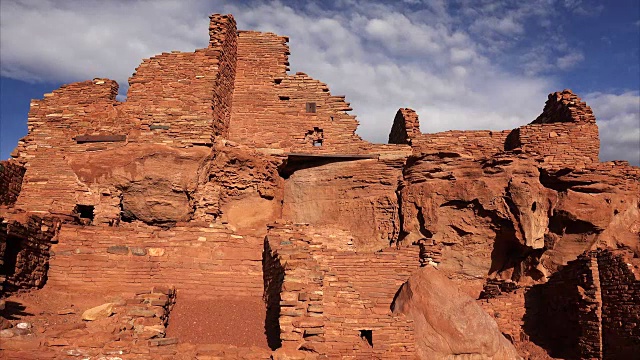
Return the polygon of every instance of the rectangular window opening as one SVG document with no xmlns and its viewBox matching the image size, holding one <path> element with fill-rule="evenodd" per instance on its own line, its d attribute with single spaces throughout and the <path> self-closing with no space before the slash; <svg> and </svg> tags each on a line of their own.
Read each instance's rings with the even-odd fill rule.
<svg viewBox="0 0 640 360">
<path fill-rule="evenodd" d="M 306 112 L 309 113 L 316 113 L 316 103 L 314 102 L 307 102 L 306 105 Z"/>
<path fill-rule="evenodd" d="M 313 146 L 316 147 L 321 147 L 322 145 L 322 140 L 314 140 L 313 142 Z"/>
<path fill-rule="evenodd" d="M 359 330 L 361 339 L 366 342 L 369 346 L 373 348 L 373 331 L 371 330 L 362 329 L 364 330 Z"/>
<path fill-rule="evenodd" d="M 279 100 L 286 101 L 290 100 L 290 97 L 288 96 L 279 96 Z"/>
<path fill-rule="evenodd" d="M 94 206 L 92 205 L 87 205 L 77 204 L 74 210 L 74 212 L 80 220 L 81 222 L 82 223 L 86 225 L 91 224 L 94 219 Z"/>
</svg>

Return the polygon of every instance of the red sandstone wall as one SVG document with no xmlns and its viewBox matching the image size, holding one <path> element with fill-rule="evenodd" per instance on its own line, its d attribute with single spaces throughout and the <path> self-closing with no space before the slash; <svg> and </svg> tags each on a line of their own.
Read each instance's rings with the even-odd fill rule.
<svg viewBox="0 0 640 360">
<path fill-rule="evenodd" d="M 501 332 L 514 343 L 525 340 L 523 334 L 524 319 L 526 308 L 525 294 L 527 289 L 518 287 L 515 283 L 511 283 L 515 287 L 506 291 L 497 290 L 497 294 L 489 294 L 483 292 L 478 302 L 489 315 L 493 317 Z M 487 287 L 499 287 L 491 284 Z"/>
<path fill-rule="evenodd" d="M 37 287 L 43 286 L 47 278 L 47 272 L 51 245 L 54 240 L 56 232 L 59 227 L 59 220 L 52 218 L 43 218 L 35 216 L 30 216 L 25 224 L 15 221 L 9 221 L 0 225 L 0 258 L 2 258 L 0 278 L 0 292 Z"/>
<path fill-rule="evenodd" d="M 0 161 L 0 205 L 11 206 L 16 202 L 21 190 L 25 168 L 14 162 L 10 161 Z"/>
<path fill-rule="evenodd" d="M 123 104 L 123 109 L 141 128 L 141 141 L 161 142 L 179 146 L 200 145 L 210 145 L 214 135 L 225 135 L 228 131 L 236 61 L 236 27 L 234 18 L 229 15 L 212 15 L 210 25 L 210 47 L 187 53 L 179 52 L 164 53 L 143 61 L 129 81 L 130 86 L 126 103 Z"/>
<path fill-rule="evenodd" d="M 20 141 L 16 150 L 13 155 L 21 162 L 28 162 L 36 156 L 35 152 L 39 150 L 62 150 L 76 144 L 75 137 L 79 135 L 118 134 L 126 134 L 129 125 L 118 120 L 115 98 L 118 90 L 118 84 L 114 81 L 106 79 L 95 79 L 91 81 L 86 81 L 64 85 L 51 93 L 45 95 L 42 100 L 32 100 L 28 120 L 28 135 Z"/>
<path fill-rule="evenodd" d="M 237 33 L 235 19 L 230 15 L 223 15 L 215 14 L 210 16 L 210 26 L 209 30 L 210 40 L 210 48 L 217 49 L 221 52 L 218 56 L 219 60 L 219 66 L 214 87 L 213 108 L 213 136 L 219 136 L 228 137 L 232 106 L 233 94 L 236 73 L 237 59 Z"/>
<path fill-rule="evenodd" d="M 590 107 L 569 90 L 550 94 L 542 114 L 530 124 L 516 129 L 510 134 L 506 150 L 518 148 L 527 153 L 541 158 L 545 165 L 552 167 L 583 165 L 598 161 L 599 147 L 600 146 L 598 130 L 595 118 Z"/>
<path fill-rule="evenodd" d="M 389 144 L 406 144 L 411 145 L 412 139 L 421 135 L 417 113 L 413 110 L 408 108 L 400 108 L 396 114 L 389 137 Z"/>
<path fill-rule="evenodd" d="M 159 283 L 175 285 L 179 293 L 202 297 L 247 296 L 261 297 L 263 292 L 262 261 L 263 240 L 259 238 L 236 235 L 224 228 L 196 227 L 175 227 L 168 230 L 143 226 L 126 226 L 116 227 L 63 225 L 59 234 L 59 243 L 52 247 L 48 284 L 59 289 L 74 289 L 125 291 L 132 285 L 139 287 L 151 287 Z"/>
<path fill-rule="evenodd" d="M 362 253 L 329 249 L 325 244 L 335 243 L 335 240 L 320 237 L 305 225 L 293 226 L 281 224 L 271 228 L 267 238 L 270 247 L 284 267 L 285 272 L 281 296 L 280 323 L 282 347 L 302 343 L 302 349 L 311 349 L 330 358 L 342 358 L 352 356 L 359 358 L 405 358 L 410 359 L 415 357 L 415 340 L 413 336 L 413 323 L 402 316 L 392 315 L 390 307 L 395 294 L 401 286 L 419 266 L 418 249 L 414 247 L 387 250 L 374 253 Z M 372 348 L 360 335 L 361 330 L 372 330 Z"/>
<path fill-rule="evenodd" d="M 77 204 L 77 197 L 90 191 L 88 187 L 79 182 L 76 174 L 61 154 L 53 149 L 39 149 L 33 153 L 33 157 L 27 165 L 27 170 L 25 174 L 21 193 L 15 205 L 16 208 L 25 211 L 49 212 L 55 214 L 70 215 Z"/>
<path fill-rule="evenodd" d="M 429 153 L 457 153 L 463 156 L 480 157 L 487 157 L 504 150 L 504 145 L 510 130 L 502 131 L 491 131 L 487 130 L 471 131 L 465 131 L 453 130 L 439 133 L 422 134 L 415 137 L 412 141 L 414 152 L 426 154 Z"/>
<path fill-rule="evenodd" d="M 230 140 L 260 148 L 275 148 L 295 152 L 357 152 L 364 148 L 372 147 L 369 143 L 363 141 L 354 133 L 358 124 L 354 116 L 345 113 L 351 109 L 342 96 L 332 96 L 327 85 L 302 73 L 287 76 L 289 48 L 286 44 L 288 38 L 269 33 L 242 31 L 238 33 L 238 58 L 237 73 L 234 94 Z M 307 103 L 315 103 L 315 112 L 307 112 Z M 314 148 L 314 140 L 317 145 L 321 145 Z"/>
<path fill-rule="evenodd" d="M 210 145 L 213 125 L 213 96 L 218 67 L 217 51 L 208 48 L 189 53 L 178 52 L 166 53 L 144 60 L 130 79 L 127 100 L 123 105 L 124 110 L 141 130 L 140 137 L 146 142 L 165 142 L 180 146 L 186 146 L 191 144 Z"/>
<path fill-rule="evenodd" d="M 526 293 L 526 310 L 524 329 L 530 337 L 532 341 L 543 347 L 554 357 L 571 358 L 602 359 L 603 354 L 602 343 L 602 325 L 603 316 L 599 274 L 596 258 L 588 254 L 582 254 L 575 260 L 570 262 L 558 272 L 552 276 L 547 284 L 534 286 Z"/>
<path fill-rule="evenodd" d="M 527 153 L 536 156 L 540 156 L 546 165 L 553 167 L 583 165 L 598 161 L 599 147 L 598 126 L 594 123 L 562 123 L 532 124 L 524 126 L 513 131 L 517 138 L 516 145 L 511 147 L 518 147 Z"/>
<path fill-rule="evenodd" d="M 573 166 L 583 166 L 598 161 L 599 143 L 598 127 L 590 107 L 569 90 L 550 94 L 542 114 L 530 124 L 512 130 L 498 131 L 451 131 L 429 134 L 416 134 L 408 137 L 403 131 L 401 123 L 412 123 L 412 115 L 398 118 L 403 109 L 399 111 L 393 126 L 389 141 L 391 143 L 407 143 L 409 137 L 414 153 L 420 154 L 439 153 L 456 153 L 462 156 L 486 157 L 502 151 L 518 149 L 537 158 L 548 167 Z"/>
<path fill-rule="evenodd" d="M 606 359 L 631 359 L 640 354 L 640 279 L 631 271 L 624 258 L 614 255 L 610 252 L 599 252 L 597 256 L 599 273 L 602 290 L 602 330 L 603 352 Z"/>
</svg>

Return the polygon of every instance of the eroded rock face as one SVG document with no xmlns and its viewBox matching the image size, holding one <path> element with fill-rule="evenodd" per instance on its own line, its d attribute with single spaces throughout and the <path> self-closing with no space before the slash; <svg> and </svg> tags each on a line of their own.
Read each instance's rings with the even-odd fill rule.
<svg viewBox="0 0 640 360">
<path fill-rule="evenodd" d="M 296 171 L 284 181 L 283 218 L 295 222 L 308 223 L 339 231 L 350 231 L 356 239 L 355 246 L 359 249 L 370 249 L 377 250 L 386 247 L 397 238 L 399 230 L 398 205 L 396 191 L 401 175 L 401 162 L 383 162 L 373 159 L 335 162 L 311 166 Z"/>
<path fill-rule="evenodd" d="M 78 195 L 77 203 L 94 206 L 95 223 L 108 223 L 139 220 L 151 225 L 165 225 L 193 220 L 200 221 L 211 221 L 220 218 L 239 228 L 262 228 L 280 215 L 278 199 L 282 198 L 279 184 L 278 166 L 283 161 L 276 157 L 267 157 L 253 150 L 220 140 L 214 148 L 198 147 L 181 149 L 160 145 L 130 144 L 117 149 L 104 151 L 96 155 L 90 152 L 68 156 L 67 162 L 79 181 L 88 191 Z"/>
<path fill-rule="evenodd" d="M 414 320 L 417 346 L 417 356 L 421 359 L 497 359 L 511 360 L 520 358 L 512 344 L 501 334 L 494 320 L 470 297 L 463 292 L 440 271 L 428 265 L 415 272 L 402 287 L 392 305 L 393 313 L 402 313 Z"/>
<path fill-rule="evenodd" d="M 89 152 L 70 156 L 69 163 L 79 180 L 89 188 L 89 192 L 77 200 L 81 204 L 90 204 L 97 208 L 94 212 L 96 222 L 107 222 L 122 218 L 126 221 L 139 220 L 149 224 L 164 224 L 190 220 L 193 215 L 193 206 L 190 195 L 197 189 L 198 175 L 205 163 L 210 150 L 205 148 L 178 149 L 160 145 L 128 145 L 117 149 L 102 152 L 95 155 Z"/>
<path fill-rule="evenodd" d="M 268 156 L 245 146 L 241 146 L 229 141 L 219 141 L 215 146 L 199 175 L 198 186 L 193 195 L 196 218 L 207 221 L 212 221 L 219 218 L 239 229 L 258 229 L 262 233 L 267 223 L 280 217 L 281 208 L 283 180 L 277 172 L 284 159 L 278 156 Z"/>
<path fill-rule="evenodd" d="M 459 156 L 423 155 L 409 161 L 404 173 L 405 185 L 401 190 L 401 204 L 403 235 L 400 240 L 408 243 L 417 242 L 423 244 L 425 261 L 436 265 L 473 296 L 477 296 L 486 276 L 528 283 L 543 281 L 559 267 L 585 251 L 599 246 L 628 248 L 637 254 L 639 243 L 638 191 L 637 181 L 613 174 L 604 177 L 599 169 L 570 171 L 549 172 L 530 159 L 512 155 L 490 160 L 464 158 Z"/>
</svg>

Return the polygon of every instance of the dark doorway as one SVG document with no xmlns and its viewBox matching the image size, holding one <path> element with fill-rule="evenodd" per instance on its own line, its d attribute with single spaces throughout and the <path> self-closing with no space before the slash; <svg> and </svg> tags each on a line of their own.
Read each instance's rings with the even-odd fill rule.
<svg viewBox="0 0 640 360">
<path fill-rule="evenodd" d="M 0 269 L 0 273 L 6 276 L 10 276 L 15 274 L 17 262 L 17 257 L 21 250 L 21 239 L 17 237 L 13 236 L 9 236 L 6 243 L 6 247 L 3 259 L 3 263 Z"/>
</svg>

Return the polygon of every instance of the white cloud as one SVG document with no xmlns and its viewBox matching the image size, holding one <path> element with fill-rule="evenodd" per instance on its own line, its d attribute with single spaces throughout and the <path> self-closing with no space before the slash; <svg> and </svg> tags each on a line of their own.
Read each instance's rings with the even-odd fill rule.
<svg viewBox="0 0 640 360">
<path fill-rule="evenodd" d="M 627 160 L 634 165 L 640 165 L 640 93 L 637 91 L 630 91 L 619 94 L 597 93 L 587 94 L 584 99 L 591 107 L 596 117 L 600 132 L 601 144 L 600 161 L 619 160 L 623 159 Z"/>
<path fill-rule="evenodd" d="M 579 63 L 584 60 L 584 56 L 582 53 L 578 52 L 574 52 L 565 55 L 557 59 L 556 64 L 558 68 L 565 70 L 565 69 L 569 69 L 573 67 Z"/>
<path fill-rule="evenodd" d="M 361 123 L 358 133 L 366 140 L 385 143 L 395 113 L 399 107 L 411 107 L 419 112 L 424 133 L 452 129 L 509 129 L 528 123 L 541 112 L 548 93 L 562 88 L 551 77 L 539 75 L 542 69 L 524 72 L 501 66 L 499 52 L 509 48 L 519 39 L 501 35 L 522 33 L 521 23 L 532 17 L 548 18 L 549 6 L 532 6 L 525 2 L 509 8 L 491 1 L 475 6 L 475 0 L 459 10 L 469 19 L 461 19 L 448 8 L 450 2 L 430 1 L 414 13 L 403 12 L 396 3 L 387 5 L 355 0 L 337 1 L 334 9 L 326 9 L 322 3 L 289 6 L 280 2 L 243 4 L 238 2 L 158 1 L 104 1 L 90 0 L 68 3 L 45 0 L 34 2 L 1 0 L 0 5 L 0 68 L 2 75 L 25 80 L 70 82 L 98 77 L 111 77 L 121 84 L 120 94 L 126 94 L 127 79 L 143 58 L 171 50 L 191 51 L 207 45 L 208 14 L 214 12 L 233 13 L 240 28 L 274 32 L 290 36 L 292 72 L 302 71 L 328 84 L 335 95 L 346 95 Z M 557 59 L 559 68 L 579 61 L 566 55 L 576 51 L 562 44 L 562 39 L 554 39 L 561 54 Z M 548 50 L 541 59 L 532 59 L 532 63 L 549 63 Z"/>
</svg>

